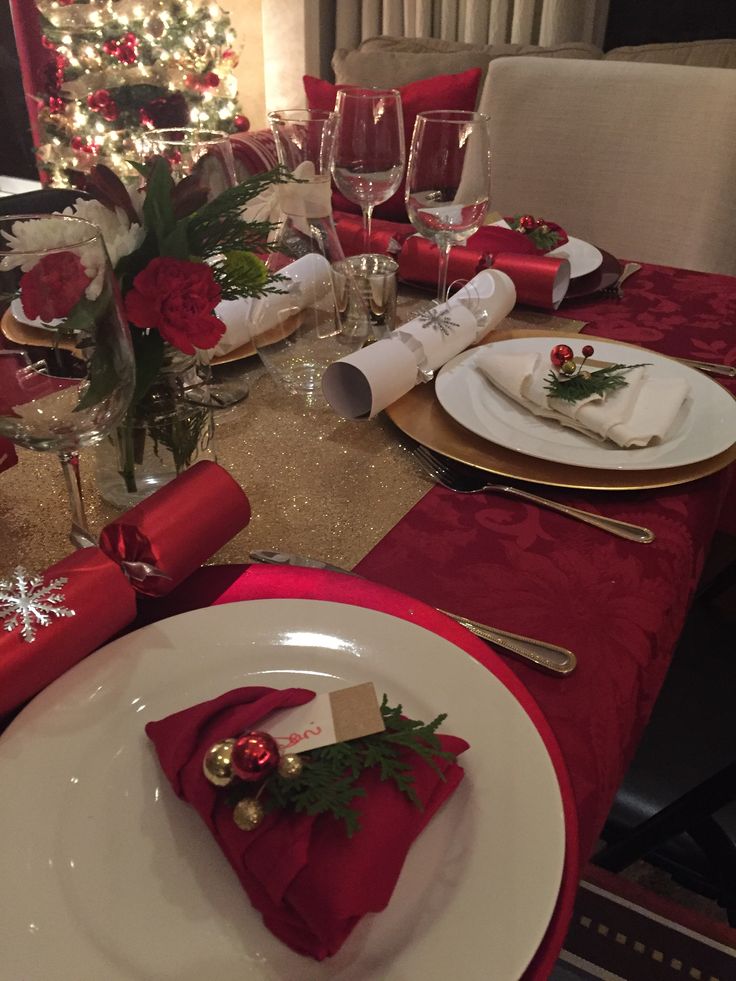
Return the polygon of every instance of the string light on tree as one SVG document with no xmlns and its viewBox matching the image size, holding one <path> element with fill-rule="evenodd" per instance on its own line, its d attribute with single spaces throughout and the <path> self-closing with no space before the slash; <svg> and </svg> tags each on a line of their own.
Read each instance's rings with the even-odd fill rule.
<svg viewBox="0 0 736 981">
<path fill-rule="evenodd" d="M 60 186 L 76 183 L 79 172 L 99 162 L 118 168 L 135 153 L 135 144 L 145 129 L 197 125 L 205 129 L 242 130 L 242 116 L 237 100 L 235 37 L 228 15 L 218 4 L 204 0 L 153 0 L 145 4 L 138 0 L 35 0 L 40 14 L 44 45 L 50 57 L 43 90 L 37 93 L 42 140 L 37 152 L 42 181 Z M 79 146 L 94 146 L 96 152 L 80 152 Z"/>
</svg>

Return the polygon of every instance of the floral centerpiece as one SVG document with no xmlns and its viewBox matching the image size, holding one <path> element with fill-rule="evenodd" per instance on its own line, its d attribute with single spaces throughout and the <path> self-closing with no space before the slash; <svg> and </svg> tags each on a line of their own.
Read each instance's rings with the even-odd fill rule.
<svg viewBox="0 0 736 981">
<path fill-rule="evenodd" d="M 207 201 L 207 188 L 195 173 L 175 183 L 167 159 L 156 156 L 143 165 L 136 165 L 143 178 L 142 190 L 130 190 L 108 167 L 98 166 L 91 170 L 85 189 L 92 199 L 79 199 L 62 213 L 92 221 L 102 232 L 131 329 L 136 365 L 136 384 L 133 399 L 123 424 L 112 434 L 107 450 L 114 450 L 113 475 L 121 490 L 109 486 L 109 472 L 100 490 L 111 503 L 125 506 L 138 500 L 194 462 L 198 452 L 209 444 L 213 429 L 211 409 L 185 400 L 185 377 L 196 383 L 195 362 L 215 347 L 227 328 L 215 313 L 220 300 L 261 296 L 278 287 L 260 256 L 269 251 L 268 238 L 271 226 L 268 222 L 247 220 L 242 213 L 248 202 L 273 183 L 285 180 L 279 169 L 252 177 Z M 75 264 L 68 251 L 35 266 L 20 283 L 24 314 L 48 321 L 67 317 L 63 327 L 71 331 L 92 314 L 98 293 L 81 257 Z M 19 225 L 17 240 L 11 244 L 20 251 L 47 239 L 54 223 L 41 219 Z M 158 467 L 168 457 L 168 473 L 154 477 L 145 471 L 147 453 Z M 43 277 L 45 289 L 35 289 L 38 276 Z M 43 310 L 33 297 L 45 297 Z"/>
</svg>

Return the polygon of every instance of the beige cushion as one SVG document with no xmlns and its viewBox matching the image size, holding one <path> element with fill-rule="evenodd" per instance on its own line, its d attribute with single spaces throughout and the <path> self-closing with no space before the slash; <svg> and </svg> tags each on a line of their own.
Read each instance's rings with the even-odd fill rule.
<svg viewBox="0 0 736 981">
<path fill-rule="evenodd" d="M 489 63 L 488 54 L 471 51 L 437 55 L 428 53 L 407 55 L 399 52 L 380 52 L 338 49 L 334 53 L 332 62 L 336 84 L 397 88 L 413 82 L 439 75 L 456 74 L 478 67 L 485 73 Z"/>
<path fill-rule="evenodd" d="M 599 61 L 505 58 L 494 61 L 489 67 L 485 111 L 489 112 L 492 141 L 492 208 L 504 214 L 531 213 L 561 223 L 571 234 L 589 241 L 618 256 L 701 270 L 736 274 L 736 73 L 732 70 Z"/>
<path fill-rule="evenodd" d="M 520 55 L 553 58 L 601 58 L 601 50 L 585 43 L 563 44 L 548 48 L 520 44 L 475 45 L 438 39 L 396 38 L 384 36 L 365 40 L 356 50 L 337 49 L 333 55 L 332 64 L 337 84 L 396 88 L 420 80 L 443 74 L 455 74 L 479 67 L 484 73 L 481 79 L 482 90 L 488 65 L 497 58 Z"/>
<path fill-rule="evenodd" d="M 621 47 L 613 49 L 603 56 L 607 60 L 648 62 L 652 63 L 675 64 L 707 67 L 736 68 L 736 39 L 725 39 L 721 40 L 707 40 L 691 42 L 677 42 Z"/>
<path fill-rule="evenodd" d="M 567 42 L 547 47 L 541 47 L 530 44 L 491 44 L 485 45 L 434 38 L 416 38 L 394 37 L 385 35 L 366 39 L 359 46 L 359 51 L 384 51 L 401 52 L 409 54 L 433 53 L 452 53 L 466 51 L 482 51 L 488 53 L 491 58 L 512 55 L 578 58 L 602 58 L 602 51 L 593 45 L 583 42 Z"/>
</svg>

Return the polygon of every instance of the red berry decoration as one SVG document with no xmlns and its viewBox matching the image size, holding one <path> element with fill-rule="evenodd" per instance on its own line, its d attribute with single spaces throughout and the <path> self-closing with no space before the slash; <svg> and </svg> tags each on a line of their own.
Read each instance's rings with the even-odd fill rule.
<svg viewBox="0 0 736 981">
<path fill-rule="evenodd" d="M 574 356 L 573 352 L 570 346 L 566 344 L 558 344 L 552 348 L 550 355 L 550 359 L 553 366 L 559 369 L 567 362 L 572 360 Z"/>
<path fill-rule="evenodd" d="M 233 122 L 235 129 L 239 132 L 244 132 L 248 131 L 250 127 L 250 123 L 249 119 L 245 116 L 241 114 L 238 114 L 234 117 Z"/>
<path fill-rule="evenodd" d="M 277 767 L 279 759 L 279 751 L 276 741 L 267 733 L 259 731 L 250 731 L 238 738 L 232 750 L 231 757 L 231 765 L 233 773 L 243 781 L 252 782 L 258 781 L 270 773 Z"/>
<path fill-rule="evenodd" d="M 594 353 L 594 347 L 591 345 L 585 345 L 582 349 L 582 353 L 585 358 L 591 357 Z"/>
</svg>

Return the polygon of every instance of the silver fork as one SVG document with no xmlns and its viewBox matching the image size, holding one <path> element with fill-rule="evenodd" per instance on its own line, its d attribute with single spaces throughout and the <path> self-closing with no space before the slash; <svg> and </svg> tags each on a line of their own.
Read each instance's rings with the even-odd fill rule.
<svg viewBox="0 0 736 981">
<path fill-rule="evenodd" d="M 620 300 L 623 296 L 623 291 L 622 287 L 624 282 L 632 275 L 641 269 L 641 264 L 633 262 L 628 262 L 624 267 L 615 282 L 601 291 L 604 295 L 611 296 Z"/>
<path fill-rule="evenodd" d="M 490 492 L 510 495 L 558 512 L 630 541 L 642 543 L 651 543 L 655 538 L 653 532 L 646 528 L 571 507 L 528 492 L 516 487 L 488 481 L 485 473 L 473 474 L 421 445 L 413 451 L 416 461 L 433 480 L 450 490 L 460 493 L 470 494 Z"/>
</svg>

